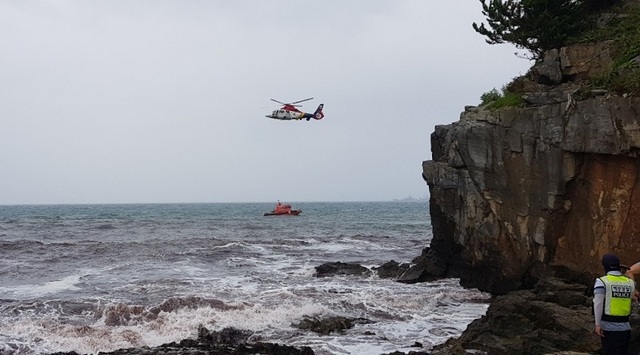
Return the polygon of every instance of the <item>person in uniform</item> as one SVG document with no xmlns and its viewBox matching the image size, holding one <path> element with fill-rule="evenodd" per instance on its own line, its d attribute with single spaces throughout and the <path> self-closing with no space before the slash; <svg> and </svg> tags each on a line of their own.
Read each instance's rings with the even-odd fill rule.
<svg viewBox="0 0 640 355">
<path fill-rule="evenodd" d="M 613 254 L 605 254 L 602 258 L 602 265 L 607 274 L 596 279 L 594 286 L 594 296 L 593 300 L 595 324 L 595 334 L 601 337 L 602 347 L 602 354 L 607 355 L 627 355 L 631 336 L 631 327 L 629 321 L 629 317 L 634 296 L 635 290 L 635 281 L 622 273 L 619 258 Z"/>
</svg>

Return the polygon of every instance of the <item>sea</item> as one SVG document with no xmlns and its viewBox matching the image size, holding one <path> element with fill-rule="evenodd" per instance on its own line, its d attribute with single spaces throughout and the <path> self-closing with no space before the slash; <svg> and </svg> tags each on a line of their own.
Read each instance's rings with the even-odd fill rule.
<svg viewBox="0 0 640 355">
<path fill-rule="evenodd" d="M 74 351 L 81 354 L 93 354 L 127 348 L 159 345 L 196 337 L 200 326 L 215 331 L 230 327 L 251 331 L 251 340 L 311 347 L 316 354 L 381 354 L 393 352 L 426 351 L 452 337 L 459 336 L 469 323 L 485 314 L 491 296 L 477 290 L 461 288 L 457 279 L 410 284 L 379 278 L 375 272 L 365 276 L 315 277 L 316 267 L 329 262 L 357 263 L 373 270 L 386 262 L 410 263 L 429 245 L 432 235 L 427 202 L 311 202 L 291 203 L 303 212 L 298 216 L 264 216 L 276 203 L 121 204 L 71 205 L 0 205 L 0 354 L 43 354 Z M 326 318 L 336 316 L 367 319 L 345 331 L 323 335 L 294 327 L 306 317 Z"/>
</svg>

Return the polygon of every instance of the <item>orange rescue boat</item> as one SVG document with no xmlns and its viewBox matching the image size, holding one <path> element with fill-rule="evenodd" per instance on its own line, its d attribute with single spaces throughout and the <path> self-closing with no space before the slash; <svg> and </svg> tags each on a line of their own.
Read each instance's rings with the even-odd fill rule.
<svg viewBox="0 0 640 355">
<path fill-rule="evenodd" d="M 299 209 L 292 209 L 291 205 L 289 204 L 282 203 L 278 201 L 274 208 L 275 209 L 270 212 L 264 213 L 264 216 L 286 215 L 295 215 L 293 216 L 299 215 L 302 211 Z"/>
</svg>

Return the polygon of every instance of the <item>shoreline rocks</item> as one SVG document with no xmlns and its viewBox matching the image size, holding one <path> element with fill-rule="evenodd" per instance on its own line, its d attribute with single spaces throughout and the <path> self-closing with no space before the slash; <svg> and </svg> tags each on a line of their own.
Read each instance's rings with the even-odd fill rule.
<svg viewBox="0 0 640 355">
<path fill-rule="evenodd" d="M 150 355 L 154 354 L 163 355 L 253 355 L 257 354 L 264 355 L 314 355 L 313 349 L 306 347 L 297 348 L 276 343 L 254 342 L 249 341 L 252 332 L 231 328 L 226 328 L 220 331 L 210 331 L 204 327 L 200 327 L 197 339 L 186 339 L 179 342 L 174 342 L 161 345 L 157 347 L 149 347 L 122 349 L 110 352 L 100 352 L 101 355 Z M 49 355 L 80 355 L 75 352 L 57 352 Z"/>
<path fill-rule="evenodd" d="M 587 295 L 587 286 L 572 284 L 556 278 L 549 278 L 540 280 L 531 290 L 518 290 L 495 298 L 491 303 L 485 316 L 472 322 L 461 336 L 434 348 L 431 355 L 449 355 L 466 354 L 470 349 L 485 354 L 520 354 L 525 355 L 550 354 L 565 351 L 575 351 L 589 353 L 595 353 L 600 347 L 600 340 L 593 332 L 593 318 L 590 305 L 591 297 Z"/>
<path fill-rule="evenodd" d="M 355 263 L 333 262 L 329 262 L 316 267 L 316 277 L 330 277 L 339 275 L 368 276 L 373 272 L 371 270 L 359 264 Z"/>
</svg>

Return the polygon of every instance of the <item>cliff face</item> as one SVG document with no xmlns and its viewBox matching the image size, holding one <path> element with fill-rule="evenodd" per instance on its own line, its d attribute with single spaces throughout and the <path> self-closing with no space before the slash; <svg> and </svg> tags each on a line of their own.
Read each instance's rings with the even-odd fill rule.
<svg viewBox="0 0 640 355">
<path fill-rule="evenodd" d="M 498 294 L 532 285 L 543 276 L 558 275 L 588 284 L 601 273 L 600 256 L 608 251 L 618 254 L 623 262 L 630 264 L 640 260 L 640 175 L 640 98 L 584 89 L 580 84 L 581 79 L 598 77 L 611 68 L 607 42 L 569 47 L 547 53 L 543 61 L 531 70 L 531 79 L 522 83 L 528 107 L 490 110 L 468 106 L 458 122 L 436 127 L 431 136 L 432 160 L 423 162 L 423 174 L 430 191 L 430 210 L 434 235 L 431 246 L 420 264 L 404 277 L 404 281 L 419 281 L 435 277 L 459 277 L 463 286 L 472 287 Z"/>
</svg>

